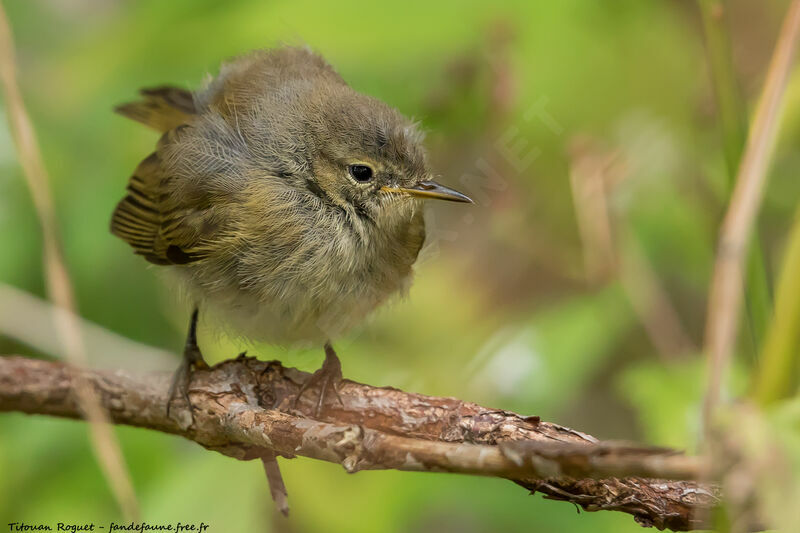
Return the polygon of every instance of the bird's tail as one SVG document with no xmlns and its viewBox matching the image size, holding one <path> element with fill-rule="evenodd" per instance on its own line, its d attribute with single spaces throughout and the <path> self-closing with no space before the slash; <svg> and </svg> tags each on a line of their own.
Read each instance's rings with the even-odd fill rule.
<svg viewBox="0 0 800 533">
<path fill-rule="evenodd" d="M 143 98 L 137 101 L 123 104 L 113 108 L 117 113 L 139 122 L 151 128 L 163 133 L 188 122 L 197 112 L 192 92 L 180 88 L 168 86 L 158 87 L 141 89 L 140 93 Z"/>
</svg>

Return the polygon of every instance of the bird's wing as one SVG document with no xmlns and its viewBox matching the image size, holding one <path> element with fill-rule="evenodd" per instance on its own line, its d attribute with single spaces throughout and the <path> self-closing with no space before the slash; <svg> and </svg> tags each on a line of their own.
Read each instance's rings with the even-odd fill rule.
<svg viewBox="0 0 800 533">
<path fill-rule="evenodd" d="M 193 95 L 190 91 L 172 86 L 160 86 L 162 87 L 140 89 L 140 94 L 143 98 L 139 101 L 126 103 L 115 107 L 116 112 L 163 133 L 189 121 L 196 112 L 196 108 Z"/>
<path fill-rule="evenodd" d="M 150 262 L 161 265 L 190 263 L 203 258 L 205 253 L 202 247 L 203 235 L 210 227 L 210 212 L 188 204 L 178 195 L 170 194 L 172 178 L 165 171 L 158 153 L 164 145 L 171 143 L 184 127 L 192 122 L 195 116 L 195 109 L 191 92 L 171 87 L 141 90 L 144 100 L 120 106 L 115 109 L 124 115 L 165 133 L 159 142 L 157 150 L 140 163 L 129 180 L 127 196 L 120 201 L 112 215 L 111 232 L 131 245 L 137 254 L 144 256 Z"/>
<path fill-rule="evenodd" d="M 157 152 L 154 152 L 140 163 L 129 181 L 127 196 L 120 201 L 113 214 L 111 224 L 111 232 L 131 245 L 136 253 L 143 256 L 150 262 L 161 265 L 178 264 L 186 264 L 202 259 L 205 255 L 202 245 L 203 212 L 184 206 L 168 192 L 169 178 L 163 174 Z"/>
</svg>

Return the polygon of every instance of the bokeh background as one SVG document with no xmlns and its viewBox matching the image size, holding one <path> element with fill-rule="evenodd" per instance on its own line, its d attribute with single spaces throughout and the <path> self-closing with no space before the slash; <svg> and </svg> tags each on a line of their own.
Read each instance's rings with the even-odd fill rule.
<svg viewBox="0 0 800 533">
<path fill-rule="evenodd" d="M 111 112 L 113 105 L 135 98 L 137 88 L 167 83 L 196 88 L 226 57 L 279 43 L 307 44 L 322 53 L 357 90 L 376 96 L 421 121 L 440 181 L 471 194 L 477 206 L 431 205 L 428 240 L 409 296 L 378 312 L 368 323 L 336 343 L 347 378 L 434 395 L 449 395 L 554 421 L 606 439 L 626 439 L 693 450 L 697 446 L 705 363 L 699 354 L 717 229 L 725 209 L 729 179 L 697 4 L 689 0 L 578 0 L 499 2 L 410 0 L 402 3 L 172 0 L 4 0 L 17 43 L 20 81 L 50 172 L 64 248 L 82 317 L 110 331 L 172 354 L 164 366 L 177 366 L 188 314 L 159 274 L 108 232 L 109 217 L 133 169 L 154 145 L 158 135 Z M 374 472 L 347 475 L 339 466 L 303 459 L 281 462 L 293 512 L 289 522 L 274 516 L 263 472 L 258 464 L 238 462 L 161 433 L 121 427 L 116 429 L 147 522 L 204 521 L 215 531 L 447 532 L 532 531 L 640 531 L 630 516 L 612 513 L 577 513 L 571 504 L 545 501 L 508 482 L 451 475 Z M 85 424 L 6 413 L 0 417 L 0 520 L 102 522 L 121 519 L 88 444 Z M 48 328 L 11 288 L 44 297 L 40 232 L 3 115 L 0 121 L 0 288 L 0 353 L 56 357 Z M 800 80 L 791 80 L 786 117 L 759 226 L 768 277 L 775 275 L 800 191 Z M 736 74 L 749 109 L 758 93 L 787 2 L 730 1 L 728 15 Z M 312 371 L 322 362 L 322 352 L 247 345 L 216 335 L 209 324 L 201 325 L 200 341 L 209 360 L 220 360 L 242 351 Z M 734 375 L 745 376 L 753 363 L 760 334 L 757 322 L 745 322 Z M 115 357 L 100 350 L 92 355 L 93 364 L 151 371 L 157 358 Z M 738 379 L 725 393 L 736 394 Z"/>
</svg>

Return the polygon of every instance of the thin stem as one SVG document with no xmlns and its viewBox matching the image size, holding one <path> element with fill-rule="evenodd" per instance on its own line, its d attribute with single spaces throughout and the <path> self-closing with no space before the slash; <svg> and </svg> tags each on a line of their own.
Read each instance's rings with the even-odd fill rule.
<svg viewBox="0 0 800 533">
<path fill-rule="evenodd" d="M 722 0 L 698 0 L 703 22 L 710 73 L 720 120 L 720 126 L 728 178 L 727 184 L 729 192 L 733 187 L 746 141 L 748 127 L 747 110 L 735 72 L 724 6 Z M 745 285 L 745 303 L 753 347 L 753 353 L 757 353 L 764 338 L 771 311 L 771 293 L 768 272 L 765 266 L 763 250 L 757 233 L 747 257 L 747 279 Z"/>
<path fill-rule="evenodd" d="M 11 30 L 3 7 L 0 3 L 0 82 L 3 88 L 10 126 L 26 181 L 31 193 L 43 236 L 43 261 L 49 295 L 56 307 L 68 311 L 54 314 L 56 329 L 65 349 L 66 357 L 73 367 L 85 366 L 87 360 L 86 351 L 75 311 L 74 293 L 60 246 L 58 227 L 47 175 L 32 123 L 26 111 L 16 76 L 15 52 Z M 84 417 L 90 422 L 89 429 L 90 437 L 95 453 L 117 501 L 126 518 L 135 520 L 138 516 L 138 506 L 132 484 L 116 439 L 108 422 L 108 416 L 92 388 L 88 386 L 76 386 L 74 391 Z"/>
<path fill-rule="evenodd" d="M 766 405 L 789 396 L 797 386 L 800 351 L 800 273 L 800 209 L 798 209 L 788 242 L 779 281 L 773 321 L 769 330 L 759 362 L 759 368 L 755 378 L 752 395 L 761 405 Z"/>
<path fill-rule="evenodd" d="M 767 179 L 767 173 L 776 140 L 783 107 L 783 96 L 793 61 L 800 30 L 800 0 L 793 0 L 784 21 L 768 71 L 766 81 L 756 111 L 752 128 L 749 135 L 730 204 L 722 225 L 709 299 L 705 341 L 705 349 L 709 363 L 708 383 L 704 405 L 704 420 L 707 428 L 720 397 L 722 384 L 725 380 L 738 329 L 738 315 L 741 302 L 743 273 L 748 244 L 761 203 Z"/>
<path fill-rule="evenodd" d="M 728 169 L 729 185 L 733 184 L 747 136 L 747 119 L 746 110 L 734 69 L 729 36 L 722 0 L 698 0 L 702 17 L 706 42 L 709 66 L 721 124 L 725 158 Z"/>
</svg>

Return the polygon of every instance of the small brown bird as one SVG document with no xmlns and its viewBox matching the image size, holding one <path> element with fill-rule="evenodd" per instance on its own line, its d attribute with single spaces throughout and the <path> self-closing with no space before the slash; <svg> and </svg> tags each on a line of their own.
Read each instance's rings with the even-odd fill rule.
<svg viewBox="0 0 800 533">
<path fill-rule="evenodd" d="M 163 133 L 154 152 L 142 161 L 128 182 L 128 195 L 116 206 L 110 230 L 151 263 L 170 266 L 195 305 L 181 365 L 175 376 L 167 409 L 180 394 L 189 405 L 187 390 L 192 369 L 205 367 L 195 334 L 199 307 L 247 338 L 284 344 L 308 341 L 325 345 L 325 363 L 303 387 L 320 386 L 317 415 L 328 389 L 341 379 L 341 366 L 329 341 L 343 334 L 394 293 L 406 290 L 426 232 L 420 199 L 432 198 L 471 203 L 468 197 L 433 181 L 419 131 L 413 123 L 385 103 L 352 90 L 324 59 L 307 49 L 289 47 L 251 53 L 224 64 L 218 76 L 194 93 L 170 86 L 141 90 L 143 100 L 119 106 L 116 111 Z"/>
</svg>

